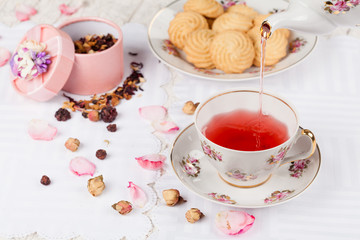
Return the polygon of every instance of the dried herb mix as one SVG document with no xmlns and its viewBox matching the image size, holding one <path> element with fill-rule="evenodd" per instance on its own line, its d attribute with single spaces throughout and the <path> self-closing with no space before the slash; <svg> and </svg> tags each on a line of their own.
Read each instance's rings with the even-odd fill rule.
<svg viewBox="0 0 360 240">
<path fill-rule="evenodd" d="M 62 109 L 68 109 L 74 112 L 78 111 L 82 112 L 82 116 L 91 120 L 92 121 L 96 121 L 101 120 L 105 122 L 110 123 L 114 121 L 117 116 L 117 112 L 115 106 L 117 106 L 123 98 L 124 99 L 129 100 L 139 90 L 143 91 L 141 85 L 145 80 L 140 70 L 144 65 L 141 63 L 132 62 L 130 65 L 133 71 L 126 79 L 121 86 L 117 87 L 114 91 L 100 95 L 101 96 L 94 95 L 91 99 L 87 100 L 81 100 L 77 101 L 69 96 L 63 94 L 68 100 L 63 103 Z"/>
<path fill-rule="evenodd" d="M 88 35 L 78 40 L 74 41 L 75 49 L 75 53 L 85 54 L 89 54 L 93 53 L 100 52 L 109 48 L 115 44 L 117 40 L 118 39 L 114 38 L 112 34 L 103 35 L 99 35 L 93 34 L 95 35 Z"/>
</svg>

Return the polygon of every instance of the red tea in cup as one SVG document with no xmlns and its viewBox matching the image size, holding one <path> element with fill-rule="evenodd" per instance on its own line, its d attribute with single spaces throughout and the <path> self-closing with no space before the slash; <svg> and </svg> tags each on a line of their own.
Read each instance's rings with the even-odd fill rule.
<svg viewBox="0 0 360 240">
<path fill-rule="evenodd" d="M 204 127 L 202 131 L 206 138 L 215 143 L 223 147 L 235 150 L 248 151 L 256 151 L 268 149 L 275 147 L 283 143 L 289 139 L 288 130 L 286 125 L 270 115 L 264 115 L 259 113 L 246 110 L 236 110 L 229 112 L 215 115 Z"/>
</svg>

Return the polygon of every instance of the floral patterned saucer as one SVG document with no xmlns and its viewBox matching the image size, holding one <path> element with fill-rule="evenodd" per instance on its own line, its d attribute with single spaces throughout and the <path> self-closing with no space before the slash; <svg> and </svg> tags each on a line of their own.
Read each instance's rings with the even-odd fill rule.
<svg viewBox="0 0 360 240">
<path fill-rule="evenodd" d="M 183 11 L 183 6 L 186 0 L 179 0 L 172 3 L 158 12 L 151 21 L 148 31 L 148 40 L 151 50 L 158 59 L 167 65 L 181 72 L 192 76 L 209 80 L 234 81 L 241 81 L 255 79 L 259 78 L 259 67 L 252 67 L 240 74 L 226 74 L 220 70 L 212 69 L 210 70 L 197 68 L 185 60 L 185 55 L 182 51 L 178 51 L 169 40 L 168 31 L 169 23 L 175 16 L 179 12 Z M 314 48 L 317 42 L 317 37 L 311 34 L 301 33 L 292 31 L 289 41 L 288 55 L 279 62 L 273 66 L 265 68 L 265 77 L 279 73 L 292 67 L 307 57 Z M 282 0 L 274 0 L 270 1 L 264 0 L 253 0 L 249 1 L 243 0 L 217 0 L 223 5 L 224 9 L 235 4 L 245 4 L 253 8 L 262 14 L 275 13 L 283 10 L 287 8 L 288 3 Z"/>
<path fill-rule="evenodd" d="M 220 204 L 237 207 L 246 208 L 257 208 L 273 206 L 286 202 L 296 197 L 306 190 L 315 179 L 320 168 L 321 162 L 320 150 L 318 146 L 313 156 L 308 159 L 300 160 L 285 164 L 278 169 L 272 176 L 269 181 L 260 186 L 252 188 L 240 188 L 229 185 L 220 179 L 215 168 L 212 167 L 201 150 L 201 146 L 194 124 L 191 124 L 181 132 L 175 141 L 170 155 L 173 168 L 177 176 L 180 180 L 187 188 L 203 198 Z M 299 141 L 293 148 L 306 148 L 307 141 L 302 142 L 300 138 Z M 299 149 L 291 149 L 290 152 L 295 151 Z"/>
</svg>

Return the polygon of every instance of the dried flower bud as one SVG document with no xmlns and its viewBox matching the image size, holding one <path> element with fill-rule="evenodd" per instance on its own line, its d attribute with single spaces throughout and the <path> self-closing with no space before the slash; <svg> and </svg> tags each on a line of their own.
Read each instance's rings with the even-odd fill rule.
<svg viewBox="0 0 360 240">
<path fill-rule="evenodd" d="M 96 151 L 96 157 L 101 160 L 104 160 L 106 158 L 107 154 L 106 150 L 102 149 L 100 149 Z"/>
<path fill-rule="evenodd" d="M 78 139 L 74 138 L 69 138 L 65 143 L 65 147 L 71 151 L 73 152 L 77 151 L 78 148 L 80 144 L 80 141 Z"/>
<path fill-rule="evenodd" d="M 116 132 L 117 130 L 117 125 L 115 124 L 110 124 L 107 126 L 107 130 L 110 132 Z"/>
<path fill-rule="evenodd" d="M 56 111 L 55 116 L 55 118 L 59 121 L 66 121 L 70 119 L 71 117 L 70 113 L 67 109 L 61 108 L 60 108 Z"/>
<path fill-rule="evenodd" d="M 163 190 L 162 194 L 165 201 L 168 206 L 173 206 L 177 204 L 179 200 L 180 196 L 180 194 L 178 190 L 176 189 L 166 189 L 168 190 Z"/>
<path fill-rule="evenodd" d="M 101 113 L 100 111 L 101 118 L 104 122 L 109 123 L 113 122 L 118 114 L 116 108 L 109 106 L 105 106 L 107 107 L 102 108 Z"/>
<path fill-rule="evenodd" d="M 195 103 L 195 104 L 191 101 L 187 101 L 184 105 L 183 109 L 182 109 L 184 113 L 190 115 L 194 114 L 194 113 L 196 109 L 199 104 L 200 103 Z"/>
<path fill-rule="evenodd" d="M 125 215 L 132 211 L 132 206 L 130 202 L 123 200 L 119 201 L 119 202 L 112 205 L 113 208 L 120 213 L 120 214 Z"/>
<path fill-rule="evenodd" d="M 87 116 L 88 117 L 90 121 L 96 122 L 99 121 L 99 112 L 95 110 L 93 110 L 89 112 Z"/>
<path fill-rule="evenodd" d="M 105 185 L 103 181 L 103 177 L 101 174 L 100 176 L 93 178 L 90 179 L 89 178 L 87 187 L 89 192 L 94 196 L 96 196 L 100 195 L 105 188 Z"/>
<path fill-rule="evenodd" d="M 203 215 L 203 214 L 199 209 L 195 208 L 192 208 L 186 212 L 185 216 L 188 222 L 193 223 L 197 222 Z"/>
<path fill-rule="evenodd" d="M 51 182 L 50 178 L 48 176 L 44 175 L 43 175 L 40 182 L 41 182 L 41 184 L 45 185 L 49 185 Z"/>
</svg>

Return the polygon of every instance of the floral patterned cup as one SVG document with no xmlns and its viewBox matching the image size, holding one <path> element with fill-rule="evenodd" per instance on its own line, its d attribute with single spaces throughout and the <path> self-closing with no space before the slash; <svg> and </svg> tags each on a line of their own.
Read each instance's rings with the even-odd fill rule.
<svg viewBox="0 0 360 240">
<path fill-rule="evenodd" d="M 257 90 L 247 89 L 245 90 L 237 90 L 221 93 L 213 96 L 199 105 L 195 114 L 195 125 L 203 151 L 212 165 L 216 168 L 221 179 L 233 186 L 249 188 L 258 186 L 270 179 L 272 173 L 282 164 L 297 160 L 305 159 L 309 157 L 314 153 L 316 146 L 315 136 L 310 130 L 299 127 L 298 116 L 293 106 L 286 101 L 272 93 L 264 92 L 262 97 L 263 101 L 262 106 L 264 114 L 269 114 L 286 125 L 288 129 L 289 139 L 283 143 L 275 147 L 269 149 L 258 151 L 242 151 L 226 148 L 218 145 L 206 138 L 202 131 L 211 118 L 218 114 L 232 111 L 238 109 L 242 109 L 252 111 L 258 111 L 259 107 L 259 93 Z M 298 141 L 304 141 L 309 141 L 308 147 L 300 152 L 295 152 L 291 151 L 291 147 Z M 309 138 L 302 138 L 306 136 Z"/>
</svg>

